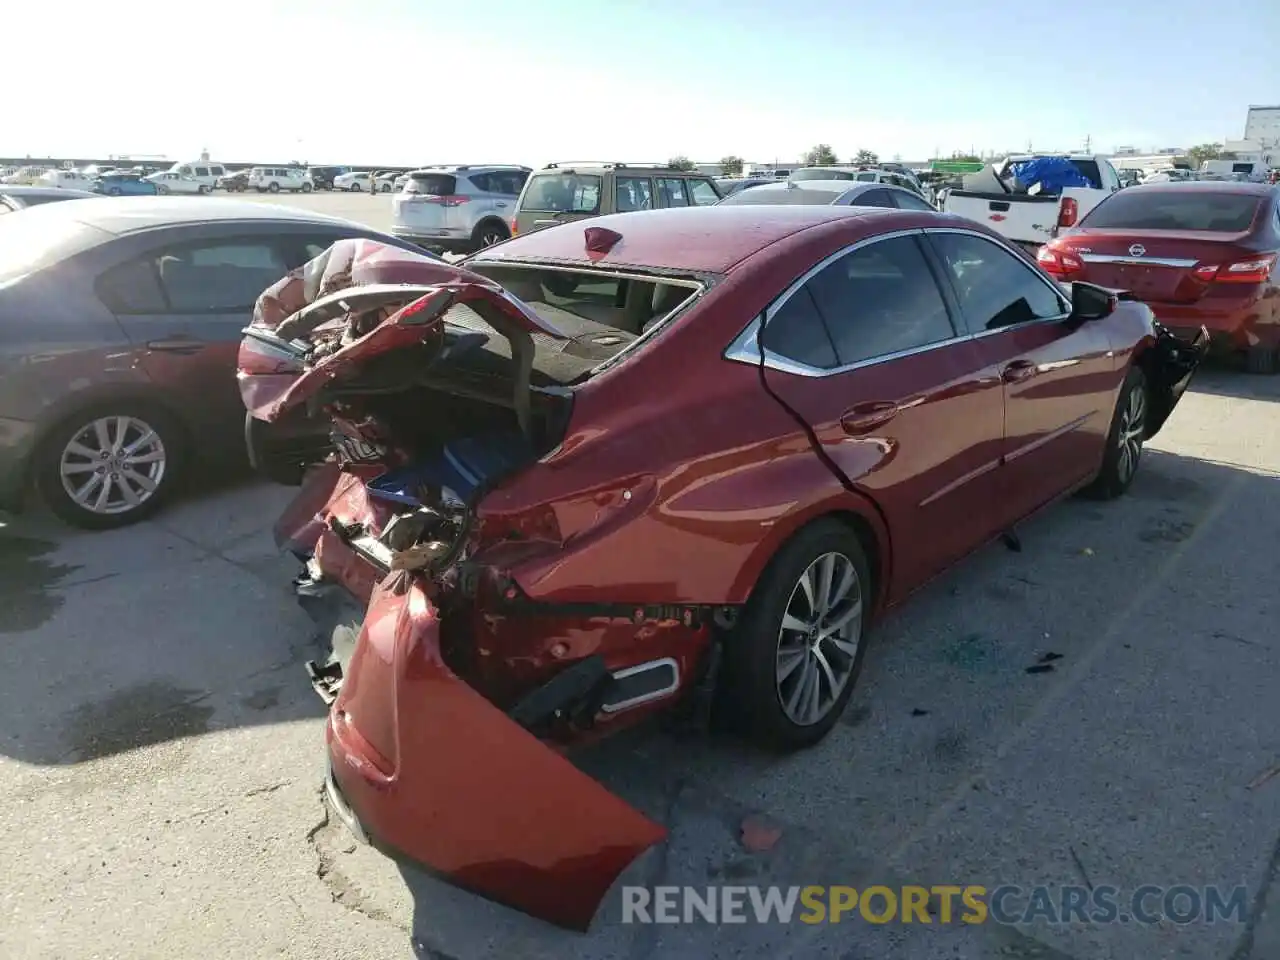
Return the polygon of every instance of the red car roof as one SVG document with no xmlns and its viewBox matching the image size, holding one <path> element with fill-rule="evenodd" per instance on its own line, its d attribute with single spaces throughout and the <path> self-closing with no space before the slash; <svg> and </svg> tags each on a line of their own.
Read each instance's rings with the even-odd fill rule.
<svg viewBox="0 0 1280 960">
<path fill-rule="evenodd" d="M 721 274 L 761 249 L 804 230 L 835 221 L 866 220 L 872 230 L 891 229 L 904 212 L 890 209 L 826 206 L 769 206 L 765 205 L 666 209 L 608 215 L 563 224 L 529 233 L 475 255 L 471 262 L 557 260 L 608 266 Z M 589 253 L 586 244 L 586 229 L 599 227 L 622 235 L 606 253 Z"/>
</svg>

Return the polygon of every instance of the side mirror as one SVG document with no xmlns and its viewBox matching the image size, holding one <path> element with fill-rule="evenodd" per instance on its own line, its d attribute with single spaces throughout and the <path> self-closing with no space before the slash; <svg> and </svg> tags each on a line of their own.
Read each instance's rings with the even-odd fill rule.
<svg viewBox="0 0 1280 960">
<path fill-rule="evenodd" d="M 1093 284 L 1077 280 L 1071 286 L 1071 313 L 1068 321 L 1077 324 L 1104 318 L 1112 314 L 1118 306 L 1119 296 L 1115 291 Z"/>
</svg>

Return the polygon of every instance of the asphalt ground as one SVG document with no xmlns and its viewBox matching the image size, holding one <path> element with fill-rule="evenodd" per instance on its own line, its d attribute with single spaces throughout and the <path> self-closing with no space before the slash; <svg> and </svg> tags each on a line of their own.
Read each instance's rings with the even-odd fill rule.
<svg viewBox="0 0 1280 960">
<path fill-rule="evenodd" d="M 669 841 L 636 861 L 621 883 L 660 885 L 1061 885 L 1122 888 L 1121 900 L 1142 885 L 1247 888 L 1245 920 L 1178 923 L 869 923 L 855 912 L 838 924 L 623 924 L 621 890 L 612 891 L 590 934 L 570 934 L 458 891 L 353 842 L 320 801 L 323 711 L 300 666 L 318 651 L 312 626 L 289 594 L 294 565 L 276 553 L 268 528 L 291 493 L 235 474 L 212 476 L 150 523 L 112 533 L 78 534 L 37 512 L 0 529 L 0 958 L 362 958 L 782 958 L 1273 960 L 1280 955 L 1280 894 L 1271 887 L 1280 845 L 1280 682 L 1274 574 L 1280 531 L 1280 379 L 1206 369 L 1148 452 L 1130 495 L 1109 504 L 1067 500 L 1023 525 L 1021 553 L 991 545 L 930 585 L 876 628 L 863 677 L 841 726 L 817 749 L 780 759 L 721 738 L 680 739 L 648 727 L 605 743 L 579 760 L 588 771 L 672 829 Z M 324 194 L 272 199 L 388 226 L 388 198 Z"/>
</svg>

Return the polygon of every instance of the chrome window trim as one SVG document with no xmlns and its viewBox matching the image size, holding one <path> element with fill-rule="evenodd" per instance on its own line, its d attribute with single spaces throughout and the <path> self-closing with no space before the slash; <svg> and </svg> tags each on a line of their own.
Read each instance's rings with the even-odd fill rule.
<svg viewBox="0 0 1280 960">
<path fill-rule="evenodd" d="M 1119 264 L 1141 266 L 1158 266 L 1178 268 L 1184 269 L 1194 267 L 1199 261 L 1195 259 L 1164 258 L 1152 258 L 1121 255 L 1077 254 L 1084 263 Z"/>
<path fill-rule="evenodd" d="M 830 368 L 815 367 L 766 351 L 762 351 L 758 341 L 762 319 L 774 316 L 799 289 L 820 271 L 847 254 L 880 241 L 909 236 L 944 233 L 977 237 L 990 243 L 1017 261 L 1019 256 L 1005 247 L 1002 243 L 976 231 L 950 227 L 916 227 L 885 233 L 857 241 L 824 258 L 794 281 L 758 316 L 752 319 L 724 351 L 723 356 L 726 360 L 804 377 L 821 378 L 838 375 L 968 341 L 973 341 L 1033 325 L 1062 322 L 1070 316 L 1070 303 L 1056 284 L 1041 275 L 1037 269 L 1025 264 L 1020 264 L 1050 289 L 1066 309 L 1062 314 L 975 333 L 958 333 L 950 338 L 892 353 Z"/>
</svg>

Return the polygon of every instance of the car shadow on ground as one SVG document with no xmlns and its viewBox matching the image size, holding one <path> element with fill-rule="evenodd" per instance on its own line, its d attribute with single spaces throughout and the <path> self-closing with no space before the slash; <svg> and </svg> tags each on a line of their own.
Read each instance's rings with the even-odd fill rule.
<svg viewBox="0 0 1280 960">
<path fill-rule="evenodd" d="M 1219 765 L 1249 771 L 1274 762 L 1253 731 L 1277 677 L 1274 629 L 1256 596 L 1221 596 L 1221 587 L 1186 570 L 1256 546 L 1222 529 L 1225 503 L 1245 511 L 1280 508 L 1276 478 L 1149 449 L 1130 495 L 1109 504 L 1073 499 L 1049 509 L 1020 528 L 1022 551 L 991 545 L 930 585 L 877 626 L 862 682 L 837 730 L 817 748 L 789 757 L 769 756 L 727 737 L 682 739 L 653 725 L 621 735 L 576 758 L 578 765 L 669 830 L 669 838 L 633 863 L 606 897 L 589 934 L 573 934 L 463 892 L 411 865 L 401 865 L 415 956 L 437 960 L 511 957 L 969 957 L 1163 956 L 1148 939 L 1156 933 L 1114 925 L 1103 932 L 956 923 L 949 926 L 748 924 L 641 925 L 622 922 L 623 885 L 795 884 L 944 883 L 1105 883 L 1106 861 L 1073 867 L 1066 854 L 1096 857 L 1109 842 L 1140 855 L 1150 882 L 1177 883 L 1189 876 L 1238 876 L 1256 866 L 1239 852 L 1247 843 L 1201 830 L 1205 818 L 1222 816 L 1209 800 Z M 1243 936 L 1238 924 L 1177 931 L 1195 956 L 1227 956 Z M 1168 704 L 1193 712 L 1212 744 L 1207 758 L 1191 757 Z M 1248 808 L 1231 812 L 1271 844 L 1280 804 Z M 343 829 L 335 825 L 329 867 L 358 887 L 358 863 L 343 864 Z M 1095 743 L 1085 724 L 1094 716 L 1123 732 Z M 518 783 L 505 804 L 476 815 L 521 816 Z M 1188 824 L 1175 845 L 1161 839 L 1168 823 Z M 1112 955 L 1080 937 L 1118 938 Z M 1219 700 L 1218 682 L 1243 686 Z M 1150 783 L 1163 783 L 1167 794 L 1154 802 Z M 530 823 L 529 830 L 556 830 L 556 824 Z"/>
<path fill-rule="evenodd" d="M 1198 372 L 1190 388 L 1191 392 L 1244 399 L 1280 402 L 1280 375 L 1262 375 L 1245 372 L 1242 364 L 1220 359 L 1210 359 Z"/>
<path fill-rule="evenodd" d="M 195 484 L 151 521 L 109 532 L 71 531 L 38 507 L 0 526 L 0 696 L 7 705 L 5 729 L 0 732 L 0 754 L 40 766 L 75 764 L 220 729 L 322 717 L 324 712 L 298 665 L 321 651 L 312 623 L 296 606 L 289 587 L 297 563 L 279 554 L 268 527 L 294 491 L 256 483 L 236 464 L 204 471 Z"/>
</svg>

